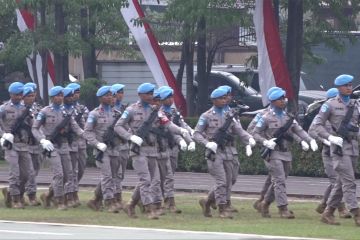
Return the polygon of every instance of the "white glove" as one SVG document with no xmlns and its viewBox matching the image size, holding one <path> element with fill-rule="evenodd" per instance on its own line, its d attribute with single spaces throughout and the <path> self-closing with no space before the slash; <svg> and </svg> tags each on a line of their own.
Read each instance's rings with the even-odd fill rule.
<svg viewBox="0 0 360 240">
<path fill-rule="evenodd" d="M 305 141 L 301 141 L 301 145 L 303 150 L 306 151 L 310 150 L 309 149 L 309 144 Z"/>
<path fill-rule="evenodd" d="M 268 148 L 272 150 L 274 150 L 274 149 L 276 145 L 276 141 L 275 143 L 276 138 L 273 138 L 269 140 L 264 140 L 263 145 Z"/>
<path fill-rule="evenodd" d="M 4 147 L 5 139 L 4 138 L 0 138 L 0 143 L 1 147 Z"/>
<path fill-rule="evenodd" d="M 179 142 L 180 148 L 182 151 L 186 151 L 188 146 L 187 147 L 187 142 L 186 144 L 185 140 L 182 140 Z"/>
<path fill-rule="evenodd" d="M 190 142 L 188 146 L 187 150 L 193 152 L 196 150 L 196 146 L 195 142 Z"/>
<path fill-rule="evenodd" d="M 10 133 L 4 133 L 2 137 L 3 139 L 8 141 L 13 144 L 14 139 L 14 135 Z"/>
<path fill-rule="evenodd" d="M 249 157 L 252 155 L 252 149 L 251 145 L 246 145 L 245 150 L 246 148 L 246 156 Z"/>
<path fill-rule="evenodd" d="M 312 139 L 310 142 L 310 146 L 312 150 L 313 151 L 317 151 L 318 150 L 318 146 L 315 140 L 316 139 Z"/>
<path fill-rule="evenodd" d="M 181 128 L 180 132 L 181 130 L 181 135 L 185 137 L 185 136 L 189 134 L 189 133 L 186 129 L 182 128 Z"/>
<path fill-rule="evenodd" d="M 328 137 L 328 141 L 332 144 L 338 145 L 338 146 L 342 147 L 343 143 L 343 139 L 340 137 L 335 136 L 331 135 Z"/>
<path fill-rule="evenodd" d="M 41 145 L 43 149 L 44 149 L 50 152 L 54 150 L 54 146 L 53 146 L 52 142 L 46 139 L 41 139 L 40 142 Z"/>
<path fill-rule="evenodd" d="M 213 152 L 216 153 L 217 149 L 217 143 L 213 142 L 209 142 L 204 146 L 209 149 Z"/>
<path fill-rule="evenodd" d="M 256 142 L 254 138 L 252 136 L 249 140 L 249 144 L 252 148 L 253 147 L 256 145 Z"/>
<path fill-rule="evenodd" d="M 190 131 L 191 136 L 193 136 L 195 132 L 192 128 Z"/>
<path fill-rule="evenodd" d="M 322 141 L 324 145 L 329 146 L 332 144 L 326 139 L 323 139 Z"/>
<path fill-rule="evenodd" d="M 98 144 L 97 142 L 96 148 L 101 151 L 104 152 L 106 151 L 107 147 L 108 146 L 104 143 L 100 142 Z"/>
<path fill-rule="evenodd" d="M 139 146 L 141 146 L 143 142 L 143 139 L 136 135 L 132 135 L 130 138 L 130 141 L 134 143 Z"/>
</svg>

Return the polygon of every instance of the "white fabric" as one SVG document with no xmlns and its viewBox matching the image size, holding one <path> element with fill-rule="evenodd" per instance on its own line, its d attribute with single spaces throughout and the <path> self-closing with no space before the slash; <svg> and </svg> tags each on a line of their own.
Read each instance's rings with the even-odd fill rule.
<svg viewBox="0 0 360 240">
<path fill-rule="evenodd" d="M 196 146 L 195 142 L 190 142 L 188 146 L 188 149 L 186 150 L 193 152 L 196 150 Z"/>
<path fill-rule="evenodd" d="M 213 142 L 208 142 L 205 147 L 209 149 L 213 152 L 216 153 L 217 149 L 217 143 Z"/>
<path fill-rule="evenodd" d="M 180 148 L 182 151 L 186 151 L 188 146 L 187 147 L 187 142 L 186 144 L 185 140 L 182 140 L 179 142 Z"/>
<path fill-rule="evenodd" d="M 136 135 L 132 135 L 130 138 L 130 141 L 134 143 L 139 146 L 141 146 L 143 142 L 143 139 Z"/>
<path fill-rule="evenodd" d="M 10 133 L 4 133 L 2 137 L 3 139 L 9 141 L 11 143 L 15 142 L 14 141 L 14 135 Z"/>
<path fill-rule="evenodd" d="M 253 147 L 257 144 L 256 143 L 255 139 L 251 137 L 249 140 L 249 144 L 252 148 Z"/>
<path fill-rule="evenodd" d="M 52 142 L 46 139 L 41 139 L 40 142 L 41 145 L 43 149 L 44 149 L 51 152 L 52 151 L 54 150 L 54 146 L 53 146 Z"/>
<path fill-rule="evenodd" d="M 108 146 L 104 143 L 100 143 L 102 142 L 98 143 L 97 142 L 96 148 L 101 151 L 104 152 L 106 151 L 107 147 Z"/>
<path fill-rule="evenodd" d="M 310 146 L 312 150 L 313 151 L 317 151 L 318 150 L 318 146 L 315 140 L 316 139 L 312 139 L 310 142 Z"/>
<path fill-rule="evenodd" d="M 328 138 L 328 139 L 331 144 L 338 145 L 338 146 L 342 147 L 343 143 L 343 139 L 341 137 L 337 137 L 337 136 L 330 135 Z"/>
<path fill-rule="evenodd" d="M 274 140 L 277 138 L 275 138 L 268 140 L 264 140 L 263 145 L 268 148 L 272 150 L 274 150 L 275 146 L 276 146 L 276 142 Z"/>
<path fill-rule="evenodd" d="M 310 150 L 309 149 L 309 144 L 305 141 L 301 141 L 301 145 L 303 150 L 306 151 Z"/>
<path fill-rule="evenodd" d="M 252 153 L 252 149 L 251 145 L 246 145 L 245 150 L 246 148 L 246 156 L 249 157 L 251 156 L 253 152 Z"/>
</svg>

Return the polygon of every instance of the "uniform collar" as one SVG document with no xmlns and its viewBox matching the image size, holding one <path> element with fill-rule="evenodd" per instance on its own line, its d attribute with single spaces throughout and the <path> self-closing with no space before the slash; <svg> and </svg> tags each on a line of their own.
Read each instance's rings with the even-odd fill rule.
<svg viewBox="0 0 360 240">
<path fill-rule="evenodd" d="M 172 109 L 170 104 L 170 106 L 168 105 L 163 105 L 162 107 L 165 112 L 170 113 L 171 113 Z"/>
<path fill-rule="evenodd" d="M 61 109 L 61 105 L 52 103 L 50 106 L 51 108 L 52 109 L 56 111 L 60 111 Z"/>
<path fill-rule="evenodd" d="M 122 105 L 121 101 L 119 101 L 117 100 L 115 104 L 115 107 L 120 108 Z"/>
<path fill-rule="evenodd" d="M 141 106 L 145 109 L 146 109 L 150 108 L 150 104 L 143 101 L 140 101 Z"/>
<path fill-rule="evenodd" d="M 350 96 L 346 96 L 339 94 L 339 98 L 341 102 L 342 102 L 346 105 L 348 105 L 350 101 Z"/>
<path fill-rule="evenodd" d="M 279 117 L 283 117 L 285 115 L 285 111 L 282 109 L 278 108 L 274 106 L 271 106 L 271 110 L 273 113 L 275 115 Z"/>
<path fill-rule="evenodd" d="M 10 99 L 10 105 L 15 107 L 18 108 L 22 106 L 24 105 L 20 102 L 18 103 L 13 103 Z"/>
<path fill-rule="evenodd" d="M 106 112 L 111 112 L 111 108 L 112 109 L 110 105 L 106 105 L 102 104 L 100 105 L 100 109 Z"/>
<path fill-rule="evenodd" d="M 65 110 L 69 110 L 74 107 L 73 106 L 72 104 L 71 104 L 65 104 L 63 105 L 65 109 Z"/>
<path fill-rule="evenodd" d="M 224 111 L 224 107 L 219 107 L 213 106 L 213 112 L 220 115 L 221 117 L 223 115 Z"/>
</svg>

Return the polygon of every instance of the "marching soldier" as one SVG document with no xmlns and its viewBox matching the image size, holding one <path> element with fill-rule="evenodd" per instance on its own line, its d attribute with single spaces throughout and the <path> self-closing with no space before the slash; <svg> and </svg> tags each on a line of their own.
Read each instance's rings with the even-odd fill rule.
<svg viewBox="0 0 360 240">
<path fill-rule="evenodd" d="M 206 158 L 209 172 L 214 178 L 216 182 L 216 185 L 213 190 L 209 192 L 207 199 L 202 199 L 198 202 L 202 208 L 205 217 L 212 217 L 210 207 L 215 202 L 219 209 L 219 218 L 232 218 L 231 212 L 226 210 L 227 204 L 227 198 L 230 193 L 232 184 L 232 179 L 226 176 L 233 174 L 233 169 L 234 157 L 237 157 L 237 153 L 234 140 L 233 135 L 238 135 L 242 141 L 249 145 L 246 152 L 249 157 L 252 153 L 250 147 L 255 145 L 255 141 L 241 126 L 240 122 L 236 120 L 230 111 L 226 111 L 224 108 L 227 104 L 227 93 L 229 92 L 222 88 L 216 88 L 211 94 L 211 98 L 214 106 L 201 115 L 195 129 L 194 139 L 197 143 L 205 145 L 206 149 Z M 220 128 L 226 127 L 225 132 L 227 136 L 221 136 L 227 141 L 223 144 L 218 146 L 217 139 L 214 139 Z"/>
<path fill-rule="evenodd" d="M 155 88 L 154 84 L 147 83 L 143 83 L 137 89 L 140 101 L 128 106 L 115 126 L 115 130 L 118 135 L 125 140 L 131 140 L 130 152 L 130 156 L 135 170 L 139 178 L 139 183 L 133 193 L 131 201 L 126 205 L 125 210 L 129 217 L 136 217 L 135 212 L 135 207 L 138 201 L 141 201 L 145 208 L 149 219 L 158 219 L 156 205 L 159 199 L 156 199 L 161 193 L 159 171 L 157 160 L 159 147 L 155 135 L 150 130 L 154 128 L 164 127 L 165 129 L 169 129 L 171 133 L 185 135 L 187 131 L 179 128 L 170 122 L 168 118 L 160 111 L 155 107 L 151 105 L 153 101 L 153 95 Z M 137 135 L 143 135 L 144 139 Z"/>
<path fill-rule="evenodd" d="M 119 213 L 119 207 L 116 200 L 116 187 L 113 163 L 119 160 L 119 149 L 117 147 L 120 143 L 119 139 L 106 139 L 105 134 L 110 133 L 107 131 L 113 131 L 113 126 L 118 118 L 120 117 L 120 113 L 114 110 L 111 105 L 113 100 L 113 95 L 111 91 L 111 86 L 104 86 L 99 88 L 96 95 L 99 99 L 100 103 L 99 107 L 90 112 L 85 125 L 85 133 L 84 135 L 88 143 L 97 149 L 96 154 L 97 165 L 100 167 L 101 173 L 101 177 L 100 184 L 95 191 L 95 199 L 88 201 L 88 206 L 94 210 L 98 210 L 103 198 L 104 200 L 106 210 L 111 213 Z M 101 195 L 99 192 L 101 189 Z"/>
<path fill-rule="evenodd" d="M 26 125 L 26 130 L 24 134 L 26 134 L 29 151 L 31 158 L 34 171 L 34 174 L 30 175 L 27 183 L 26 184 L 26 190 L 29 200 L 29 206 L 38 206 L 42 204 L 37 200 L 36 194 L 37 192 L 37 187 L 36 178 L 39 172 L 41 163 L 41 155 L 40 157 L 41 149 L 39 143 L 34 137 L 31 131 L 32 124 L 38 113 L 41 109 L 41 106 L 35 102 L 36 96 L 36 87 L 37 87 L 35 83 L 27 83 L 24 85 L 23 96 L 23 101 L 24 105 L 30 107 L 30 113 L 27 117 L 24 122 Z"/>
<path fill-rule="evenodd" d="M 329 184 L 324 193 L 323 199 L 322 199 L 321 203 L 317 206 L 316 211 L 321 214 L 325 211 L 327 201 L 331 192 L 331 191 L 335 184 L 337 175 L 333 167 L 332 160 L 330 156 L 330 142 L 326 139 L 319 136 L 316 132 L 316 127 L 315 123 L 317 121 L 315 117 L 308 131 L 310 136 L 318 140 L 323 143 L 322 153 L 321 153 L 324 166 L 326 175 L 328 176 L 330 184 Z M 346 210 L 345 203 L 341 202 L 338 208 L 339 216 L 342 218 L 351 218 L 351 214 Z M 339 92 L 337 88 L 330 88 L 326 94 L 328 100 L 337 96 Z M 326 128 L 328 132 L 334 134 L 330 123 L 326 121 Z"/>
<path fill-rule="evenodd" d="M 330 157 L 332 158 L 333 168 L 337 174 L 337 178 L 334 186 L 327 201 L 325 210 L 322 215 L 321 221 L 327 224 L 338 225 L 339 223 L 335 221 L 334 212 L 340 205 L 343 198 L 354 219 L 356 225 L 360 227 L 360 212 L 356 196 L 355 170 L 359 153 L 358 145 L 359 123 L 359 106 L 357 101 L 349 98 L 352 93 L 352 86 L 353 76 L 344 74 L 337 77 L 334 83 L 340 93 L 335 97 L 330 99 L 323 104 L 315 120 L 314 125 L 319 136 L 330 141 Z M 327 121 L 335 131 L 330 133 L 326 127 Z"/>
<path fill-rule="evenodd" d="M 287 129 L 282 129 L 286 132 L 282 134 L 299 135 L 301 142 L 299 142 L 304 150 L 307 151 L 310 145 L 312 150 L 316 151 L 318 147 L 315 140 L 310 137 L 299 125 L 297 122 L 284 111 L 286 107 L 285 91 L 280 88 L 271 91 L 269 90 L 267 95 L 270 102 L 270 108 L 257 122 L 254 132 L 254 137 L 257 141 L 262 143 L 266 148 L 270 149 L 268 157 L 266 155 L 265 163 L 271 176 L 272 181 L 272 185 L 270 185 L 268 191 L 274 191 L 274 194 L 279 210 L 280 217 L 290 219 L 295 217 L 292 211 L 288 211 L 287 204 L 288 206 L 285 181 L 291 168 L 292 157 L 288 147 L 289 145 L 287 138 L 279 139 L 274 139 L 274 133 L 282 127 L 287 126 Z M 273 199 L 265 197 L 265 198 L 261 204 L 261 212 L 264 217 L 270 217 L 269 212 L 269 207 Z M 298 140 L 296 137 L 294 140 Z"/>
<path fill-rule="evenodd" d="M 24 208 L 21 198 L 25 192 L 25 185 L 29 178 L 29 176 L 35 174 L 31 162 L 31 156 L 30 156 L 27 142 L 25 138 L 21 133 L 21 125 L 24 120 L 30 113 L 29 108 L 24 106 L 21 102 L 23 94 L 24 85 L 19 82 L 15 82 L 9 85 L 8 91 L 10 95 L 10 101 L 7 102 L 0 106 L 0 135 L 2 136 L 0 142 L 5 154 L 5 159 L 9 164 L 9 189 L 3 188 L 2 193 L 3 191 L 6 206 L 18 209 Z"/>
<path fill-rule="evenodd" d="M 51 104 L 43 108 L 38 114 L 32 128 L 32 132 L 35 138 L 37 139 L 44 150 L 44 154 L 49 158 L 53 175 L 53 179 L 48 192 L 41 195 L 41 199 L 45 208 L 50 207 L 51 200 L 54 198 L 58 210 L 66 210 L 67 208 L 65 201 L 65 193 L 67 198 L 75 191 L 73 181 L 73 174 L 71 161 L 69 151 L 69 142 L 68 137 L 70 130 L 74 131 L 78 136 L 83 136 L 83 131 L 72 117 L 73 110 L 69 112 L 62 106 L 64 95 L 72 94 L 74 90 L 67 88 L 63 88 L 60 86 L 56 86 L 50 89 L 49 93 Z"/>
<path fill-rule="evenodd" d="M 75 189 L 74 196 L 75 207 L 80 205 L 80 202 L 78 194 L 79 188 L 79 183 L 84 175 L 87 159 L 86 142 L 85 138 L 73 136 L 74 138 L 70 147 L 70 153 L 75 176 Z M 71 83 L 66 86 L 66 88 L 71 88 L 75 91 L 72 97 L 72 105 L 75 109 L 74 118 L 78 125 L 83 129 L 85 124 L 85 120 L 87 119 L 89 112 L 88 108 L 86 106 L 79 103 L 80 95 L 80 90 L 81 86 L 77 83 Z"/>
</svg>

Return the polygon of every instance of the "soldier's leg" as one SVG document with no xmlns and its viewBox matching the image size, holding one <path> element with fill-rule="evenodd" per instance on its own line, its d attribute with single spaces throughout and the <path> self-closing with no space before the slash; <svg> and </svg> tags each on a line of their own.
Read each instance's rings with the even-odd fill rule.
<svg viewBox="0 0 360 240">
<path fill-rule="evenodd" d="M 164 172 L 165 174 L 163 191 L 164 189 L 164 200 L 165 206 L 170 212 L 180 214 L 182 211 L 176 208 L 174 190 L 175 192 L 174 185 L 174 175 L 172 170 L 170 158 L 166 158 L 168 159 L 164 159 Z"/>
<path fill-rule="evenodd" d="M 99 164 L 101 171 L 101 185 L 102 193 L 105 205 L 106 208 L 108 212 L 117 213 L 118 211 L 117 206 L 116 208 L 115 203 L 114 186 L 115 188 L 111 167 L 111 161 L 112 157 L 110 157 L 107 151 L 105 151 L 103 156 L 102 163 L 99 163 Z"/>
<path fill-rule="evenodd" d="M 87 202 L 87 206 L 91 209 L 95 211 L 97 211 L 101 210 L 102 206 L 102 201 L 103 199 L 101 186 L 101 182 L 99 182 L 96 186 L 96 187 L 94 191 L 94 197 Z"/>
<path fill-rule="evenodd" d="M 161 186 L 160 173 L 160 168 L 158 162 L 158 158 L 160 157 L 161 158 L 166 157 L 162 155 L 158 157 L 148 157 L 148 165 L 149 171 L 151 178 L 151 188 L 153 200 L 153 204 L 156 211 L 156 215 L 161 216 L 159 215 L 164 215 L 165 213 L 162 208 L 163 195 Z M 165 180 L 165 172 L 163 175 L 163 184 Z M 159 161 L 163 162 L 163 159 Z M 162 166 L 164 165 L 163 163 Z"/>
<path fill-rule="evenodd" d="M 234 169 L 234 162 L 236 161 L 230 160 L 224 160 L 224 168 L 226 176 L 226 187 L 227 185 L 226 192 L 226 211 L 233 212 L 238 212 L 238 210 L 234 208 L 233 207 L 231 204 L 231 192 L 233 184 L 237 181 L 234 181 L 234 173 L 237 177 L 237 173 L 235 173 Z M 236 154 L 236 158 L 237 160 L 237 156 Z"/>
<path fill-rule="evenodd" d="M 219 212 L 219 217 L 224 218 L 232 218 L 231 213 L 225 210 L 227 202 L 226 201 L 226 193 L 227 189 L 226 180 L 226 173 L 224 167 L 224 154 L 220 153 L 217 153 L 214 161 L 208 160 L 207 161 L 209 172 L 211 176 L 215 179 L 215 185 L 216 183 L 214 194 L 215 192 L 215 199 L 217 206 L 218 204 Z"/>
<path fill-rule="evenodd" d="M 121 190 L 122 186 L 121 185 L 121 181 L 119 177 L 119 172 L 121 168 L 121 156 L 117 156 L 115 157 L 111 157 L 111 168 L 114 186 L 114 203 L 118 210 L 121 210 L 123 207 L 121 201 Z"/>
<path fill-rule="evenodd" d="M 171 166 L 173 174 L 175 174 L 178 164 L 179 151 L 178 147 L 174 147 L 174 148 L 170 150 L 170 158 Z"/>
<path fill-rule="evenodd" d="M 76 187 L 77 179 L 75 179 L 75 175 L 73 167 L 73 162 L 76 166 L 76 155 L 72 156 L 75 157 L 74 162 L 73 161 L 70 154 L 68 153 L 66 154 L 60 154 L 63 169 L 64 179 L 64 184 L 65 202 L 68 207 L 76 207 L 76 205 L 74 199 L 74 192 L 76 191 Z"/>
<path fill-rule="evenodd" d="M 3 192 L 5 200 L 5 204 L 8 206 L 12 206 L 14 208 L 23 208 L 23 206 L 20 201 L 21 190 L 20 187 L 20 176 L 19 157 L 19 153 L 13 149 L 9 150 L 10 149 L 5 149 L 5 160 L 8 162 L 9 166 L 9 191 L 6 190 L 8 189 L 4 189 Z M 8 203 L 6 202 L 10 202 L 10 204 Z"/>
<path fill-rule="evenodd" d="M 28 183 L 30 179 L 35 179 L 35 173 L 31 160 L 31 156 L 29 152 L 25 151 L 21 151 L 20 153 L 19 151 L 19 158 L 20 178 L 20 195 L 22 199 L 22 204 L 26 203 L 25 202 L 24 198 L 25 188 L 26 184 Z"/>
<path fill-rule="evenodd" d="M 49 159 L 53 176 L 52 182 L 51 185 L 51 191 L 50 189 L 48 193 L 41 195 L 41 199 L 43 202 L 44 207 L 48 207 L 50 199 L 53 195 L 56 201 L 59 210 L 65 210 L 67 209 L 65 204 L 64 203 L 64 194 L 65 196 L 64 187 L 64 174 L 60 155 L 57 148 L 56 148 L 52 151 Z"/>
<path fill-rule="evenodd" d="M 87 159 L 87 155 L 86 148 L 80 148 L 79 146 L 78 153 L 78 174 L 77 178 L 79 183 L 84 174 L 86 166 Z"/>
<path fill-rule="evenodd" d="M 40 202 L 38 202 L 36 197 L 37 189 L 37 185 L 36 178 L 38 175 L 40 168 L 41 163 L 40 162 L 40 155 L 36 153 L 30 153 L 32 166 L 33 166 L 34 172 L 33 174 L 29 176 L 29 179 L 25 186 L 27 195 L 28 195 L 29 201 L 29 205 L 32 206 L 36 206 L 40 205 Z"/>
<path fill-rule="evenodd" d="M 147 210 L 148 212 L 148 218 L 153 219 L 158 219 L 155 208 L 154 207 L 154 195 L 152 191 L 152 179 L 150 174 L 149 165 L 149 159 L 144 155 L 140 154 L 141 155 L 132 156 L 132 164 L 134 169 L 137 174 L 139 179 L 139 183 L 138 185 L 140 194 L 140 198 L 142 203 Z M 152 161 L 151 165 L 152 165 L 153 174 L 157 174 L 156 173 L 157 170 L 158 179 L 159 177 L 158 168 L 156 163 L 156 159 L 154 158 L 150 160 L 151 161 Z"/>
<path fill-rule="evenodd" d="M 259 212 L 261 212 L 261 204 L 267 194 L 267 201 L 269 204 L 273 201 L 274 195 L 273 187 L 272 183 L 271 176 L 269 173 L 267 176 L 260 192 L 260 196 L 259 199 L 254 202 L 253 207 Z M 272 199 L 271 201 L 269 200 Z"/>
</svg>

